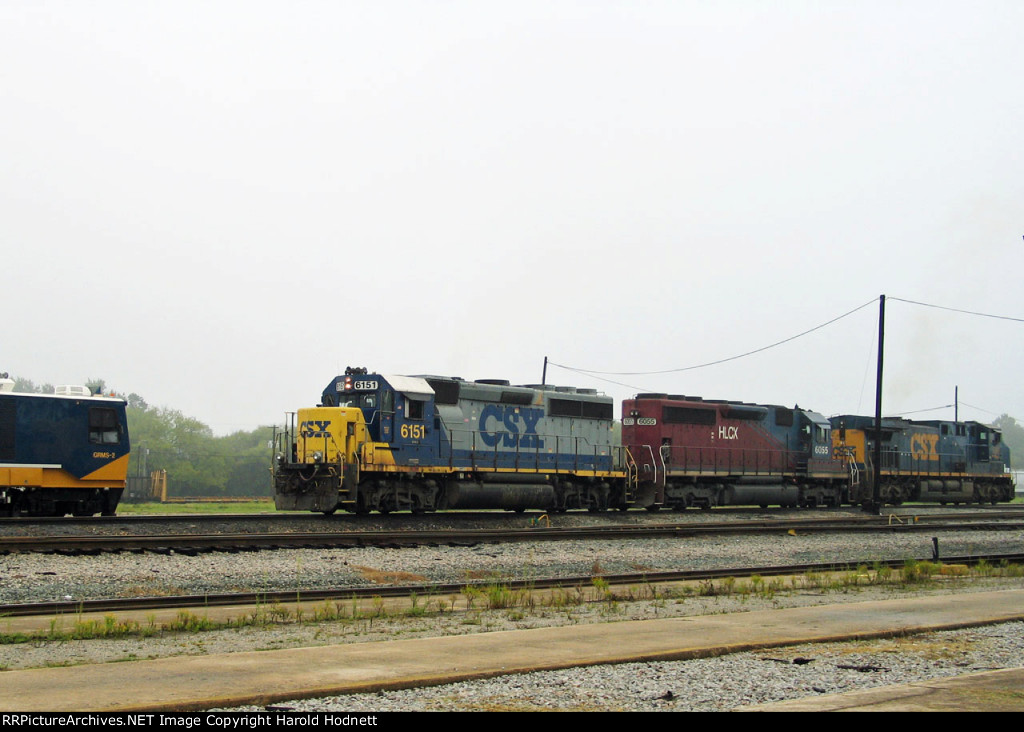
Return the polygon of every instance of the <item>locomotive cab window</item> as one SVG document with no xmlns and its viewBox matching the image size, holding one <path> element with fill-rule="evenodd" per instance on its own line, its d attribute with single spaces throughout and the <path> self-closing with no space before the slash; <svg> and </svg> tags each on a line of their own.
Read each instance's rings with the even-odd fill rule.
<svg viewBox="0 0 1024 732">
<path fill-rule="evenodd" d="M 425 409 L 425 403 L 427 402 L 408 398 L 408 396 L 405 401 L 406 403 L 406 418 L 420 420 L 424 419 Z"/>
<path fill-rule="evenodd" d="M 118 422 L 115 410 L 111 409 L 94 407 L 89 409 L 89 439 L 91 444 L 116 444 L 120 442 L 121 428 Z"/>
</svg>

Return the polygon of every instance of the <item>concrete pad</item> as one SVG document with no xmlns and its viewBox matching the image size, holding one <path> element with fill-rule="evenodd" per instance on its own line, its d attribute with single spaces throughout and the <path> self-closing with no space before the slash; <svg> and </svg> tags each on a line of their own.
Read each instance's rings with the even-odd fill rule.
<svg viewBox="0 0 1024 732">
<path fill-rule="evenodd" d="M 793 644 L 893 636 L 925 630 L 940 630 L 1024 619 L 1024 589 L 715 615 L 487 633 L 472 635 L 216 655 L 174 657 L 152 660 L 0 672 L 0 711 L 182 711 L 277 702 L 292 699 L 428 685 L 530 671 L 636 661 L 684 659 Z"/>
</svg>

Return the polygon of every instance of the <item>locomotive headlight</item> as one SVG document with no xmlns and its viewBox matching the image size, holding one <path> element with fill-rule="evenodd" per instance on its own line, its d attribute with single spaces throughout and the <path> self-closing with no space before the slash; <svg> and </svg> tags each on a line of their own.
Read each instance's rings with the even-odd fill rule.
<svg viewBox="0 0 1024 732">
<path fill-rule="evenodd" d="M 313 452 L 313 459 L 314 463 L 323 463 L 323 453 L 319 451 Z"/>
<path fill-rule="evenodd" d="M 275 457 L 277 464 L 283 466 L 285 463 L 285 458 L 283 454 L 281 453 L 277 453 Z"/>
</svg>

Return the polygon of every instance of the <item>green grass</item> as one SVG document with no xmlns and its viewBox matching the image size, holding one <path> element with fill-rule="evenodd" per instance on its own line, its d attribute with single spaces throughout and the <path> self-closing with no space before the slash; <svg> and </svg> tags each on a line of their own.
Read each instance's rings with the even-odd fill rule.
<svg viewBox="0 0 1024 732">
<path fill-rule="evenodd" d="M 277 513 L 272 500 L 261 501 L 254 500 L 250 501 L 229 502 L 209 501 L 162 503 L 120 503 L 117 509 L 117 514 L 124 516 L 155 515 L 200 514 L 242 514 Z"/>
<path fill-rule="evenodd" d="M 709 579 L 675 588 L 638 587 L 617 589 L 596 577 L 591 588 L 574 587 L 544 592 L 514 589 L 499 583 L 483 587 L 466 585 L 461 594 L 466 606 L 464 624 L 482 624 L 484 611 L 504 610 L 512 620 L 521 620 L 550 611 L 562 613 L 572 622 L 577 608 L 588 603 L 599 603 L 610 613 L 618 613 L 622 603 L 652 600 L 662 606 L 668 599 L 678 603 L 694 597 L 735 597 L 744 602 L 752 596 L 772 599 L 782 594 L 811 591 L 823 593 L 856 591 L 862 587 L 924 587 L 968 583 L 975 578 L 1024 576 L 1024 566 L 1002 562 L 992 565 L 984 562 L 974 567 L 908 560 L 903 569 L 863 565 L 845 572 L 809 573 L 787 577 L 762 577 Z M 391 607 L 377 595 L 364 604 L 355 599 L 328 601 L 305 610 L 278 603 L 257 606 L 250 614 L 219 621 L 184 610 L 168 622 L 158 623 L 152 614 L 145 622 L 118 619 L 112 614 L 94 620 L 75 615 L 52 620 L 48 629 L 33 633 L 0 632 L 0 644 L 12 644 L 107 638 L 140 638 L 170 633 L 192 633 L 221 629 L 318 622 L 372 623 L 377 619 L 397 617 L 420 618 L 454 612 L 457 597 L 412 596 L 409 608 Z"/>
</svg>

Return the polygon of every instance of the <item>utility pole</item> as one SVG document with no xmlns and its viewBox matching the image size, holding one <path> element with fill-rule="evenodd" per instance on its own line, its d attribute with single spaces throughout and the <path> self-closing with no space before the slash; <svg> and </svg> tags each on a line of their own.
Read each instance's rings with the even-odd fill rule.
<svg viewBox="0 0 1024 732">
<path fill-rule="evenodd" d="M 885 294 L 880 296 L 876 387 L 875 421 L 873 459 L 874 463 L 872 487 L 872 499 L 869 505 L 864 505 L 864 511 L 876 515 L 880 515 L 881 511 L 880 483 L 881 463 L 881 437 L 882 393 L 884 340 Z"/>
</svg>

